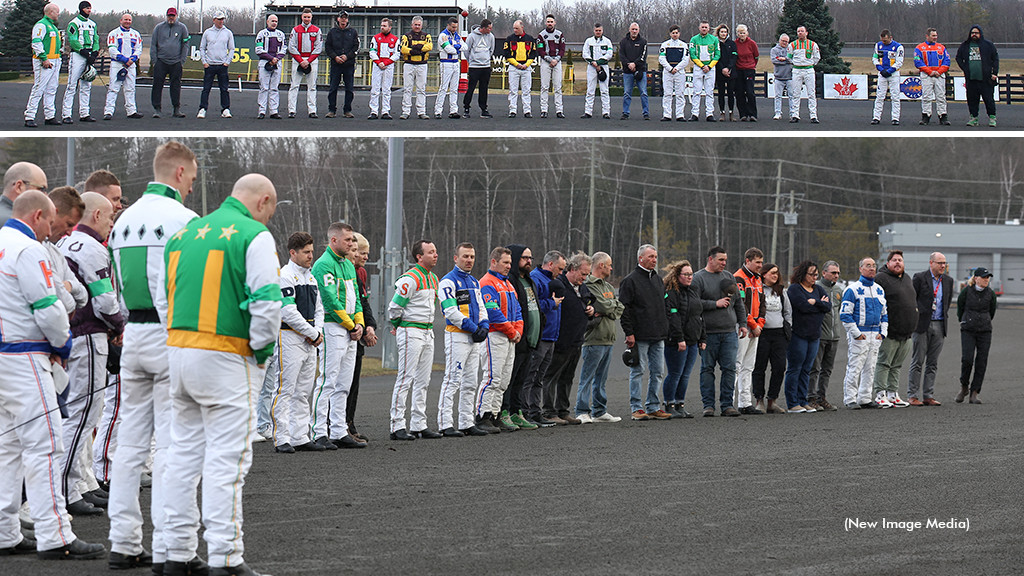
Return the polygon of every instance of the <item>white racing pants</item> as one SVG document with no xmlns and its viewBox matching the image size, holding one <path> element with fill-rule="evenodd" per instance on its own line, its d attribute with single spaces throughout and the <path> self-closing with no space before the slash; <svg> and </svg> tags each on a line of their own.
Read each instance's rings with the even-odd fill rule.
<svg viewBox="0 0 1024 576">
<path fill-rule="evenodd" d="M 277 344 L 278 358 L 274 394 L 270 406 L 274 444 L 278 446 L 286 443 L 297 446 L 311 441 L 309 428 L 310 418 L 309 396 L 314 382 L 318 352 L 317 348 L 306 342 L 305 337 L 293 330 L 281 330 Z"/>
<path fill-rule="evenodd" d="M 791 117 L 800 118 L 800 107 L 802 90 L 806 91 L 810 118 L 817 118 L 815 75 L 813 67 L 806 69 L 793 69 L 793 77 L 789 86 L 790 98 L 790 105 Z"/>
<path fill-rule="evenodd" d="M 934 103 L 938 114 L 942 115 L 947 113 L 946 91 L 945 84 L 946 78 L 944 74 L 937 77 L 932 77 L 921 72 L 920 79 L 922 86 L 922 113 L 931 117 L 932 111 L 932 104 Z"/>
<path fill-rule="evenodd" d="M 72 117 L 73 105 L 76 92 L 79 96 L 79 117 L 85 117 L 90 115 L 91 82 L 81 81 L 81 76 L 88 67 L 87 59 L 77 52 L 72 52 L 69 57 L 69 74 L 62 104 L 62 117 L 67 118 Z"/>
<path fill-rule="evenodd" d="M 64 546 L 75 540 L 61 488 L 61 470 L 58 465 L 63 453 L 61 422 L 52 375 L 52 365 L 46 353 L 8 353 L 0 355 L 0 431 L 5 433 L 0 441 L 0 486 L 5 487 L 0 493 L 0 548 L 13 547 L 22 540 L 18 515 L 24 482 L 35 530 L 38 551 Z"/>
<path fill-rule="evenodd" d="M 324 343 L 320 350 L 320 375 L 314 390 L 314 414 L 311 426 L 313 439 L 326 436 L 330 439 L 340 439 L 347 435 L 346 408 L 348 395 L 351 389 L 357 350 L 357 342 L 351 339 L 347 330 L 338 323 L 329 322 L 324 325 Z"/>
<path fill-rule="evenodd" d="M 900 75 L 897 71 L 888 78 L 879 75 L 877 79 L 876 94 L 873 111 L 873 119 L 881 120 L 886 93 L 888 92 L 891 102 L 891 119 L 899 121 L 900 117 L 901 100 L 900 83 Z"/>
<path fill-rule="evenodd" d="M 606 74 L 606 78 L 604 82 L 599 82 L 597 69 L 591 65 L 587 65 L 587 92 L 585 98 L 585 114 L 592 114 L 593 112 L 595 97 L 595 91 L 600 87 L 601 95 L 602 114 L 610 114 L 610 96 L 608 92 L 608 87 L 610 72 L 607 65 L 603 66 Z"/>
<path fill-rule="evenodd" d="M 121 416 L 121 380 L 119 374 L 109 374 L 107 378 L 107 387 L 104 392 L 104 397 L 102 413 L 93 443 L 92 452 L 92 471 L 97 481 L 109 483 L 113 454 L 117 445 Z"/>
<path fill-rule="evenodd" d="M 113 456 L 109 505 L 111 551 L 129 555 L 140 554 L 143 549 L 143 517 L 139 499 L 140 479 L 152 450 L 151 520 L 153 525 L 152 551 L 155 563 L 165 562 L 167 550 L 164 535 L 164 509 L 171 416 L 170 379 L 166 329 L 159 323 L 128 323 L 125 329 L 121 365 L 121 418 L 118 447 Z"/>
<path fill-rule="evenodd" d="M 395 65 L 393 63 L 382 69 L 374 63 L 371 67 L 371 81 L 370 100 L 369 107 L 372 114 L 386 114 L 390 112 L 391 104 L 391 96 L 394 74 L 394 69 Z"/>
<path fill-rule="evenodd" d="M 684 118 L 686 101 L 685 96 L 686 74 L 681 66 L 674 75 L 667 69 L 662 70 L 663 94 L 663 118 L 673 118 L 673 96 L 675 99 L 674 112 L 674 118 Z"/>
<path fill-rule="evenodd" d="M 494 331 L 489 333 L 487 338 L 484 360 L 484 371 L 477 397 L 477 412 L 481 415 L 486 412 L 497 414 L 501 411 L 503 396 L 510 383 L 511 374 L 515 357 L 515 346 L 504 333 Z"/>
<path fill-rule="evenodd" d="M 137 113 L 136 98 L 136 83 L 137 67 L 133 64 L 126 66 L 118 62 L 111 62 L 110 79 L 104 109 L 104 114 L 113 114 L 115 110 L 116 101 L 118 94 L 123 86 L 124 92 L 124 101 L 127 115 L 131 115 Z M 117 73 L 123 68 L 127 68 L 127 77 L 123 80 L 117 80 Z"/>
<path fill-rule="evenodd" d="M 390 413 L 390 433 L 404 428 L 411 432 L 418 432 L 427 428 L 426 409 L 426 397 L 430 379 L 434 346 L 434 335 L 432 330 L 413 327 L 400 327 L 396 330 L 396 339 L 398 350 L 398 372 L 392 398 Z M 406 413 L 411 393 L 411 417 L 407 426 Z"/>
<path fill-rule="evenodd" d="M 59 76 L 60 60 L 54 60 L 54 66 L 45 69 L 38 58 L 33 58 L 32 62 L 34 79 L 25 113 L 25 120 L 34 120 L 41 100 L 43 107 L 44 119 L 50 119 L 55 117 L 56 113 L 55 101 L 57 89 L 59 85 Z"/>
<path fill-rule="evenodd" d="M 852 403 L 863 404 L 872 402 L 873 396 L 874 375 L 878 353 L 882 340 L 877 338 L 877 333 L 865 332 L 865 340 L 855 340 L 848 332 L 847 337 L 849 349 L 849 357 L 844 382 L 844 404 L 848 405 Z"/>
<path fill-rule="evenodd" d="M 275 70 L 271 71 L 265 70 L 265 62 L 261 61 L 258 70 L 259 90 L 257 98 L 258 108 L 258 114 L 274 114 L 279 112 L 279 106 L 280 94 L 279 87 L 282 73 L 281 68 L 283 64 L 279 61 L 278 66 Z"/>
<path fill-rule="evenodd" d="M 451 113 L 457 113 L 459 109 L 458 101 L 460 76 L 460 62 L 440 62 L 440 80 L 434 108 L 435 115 L 442 114 L 446 97 L 449 99 L 449 108 Z"/>
<path fill-rule="evenodd" d="M 562 84 L 563 78 L 563 69 L 561 59 L 553 68 L 547 61 L 542 61 L 539 65 L 541 82 L 540 87 L 540 111 L 545 114 L 548 110 L 548 96 L 549 90 L 554 94 L 553 98 L 556 113 L 563 112 Z"/>
<path fill-rule="evenodd" d="M 734 404 L 738 409 L 752 406 L 752 374 L 755 363 L 759 337 L 750 337 L 749 331 L 747 336 L 738 340 L 736 372 L 736 383 L 733 396 Z"/>
<path fill-rule="evenodd" d="M 68 386 L 67 409 L 69 416 L 63 423 L 63 436 L 66 449 L 61 464 L 63 468 L 63 490 L 67 503 L 74 503 L 82 498 L 79 482 L 85 480 L 91 471 L 91 458 L 83 460 L 83 454 L 92 443 L 94 430 L 102 414 L 103 391 L 107 383 L 106 363 L 108 347 L 106 334 L 90 334 L 74 337 L 68 365 L 69 382 Z"/>
<path fill-rule="evenodd" d="M 402 115 L 410 115 L 413 101 L 414 93 L 417 114 L 426 114 L 426 95 L 427 67 L 426 63 L 420 64 L 415 64 L 403 63 L 403 87 L 402 110 Z"/>
<path fill-rule="evenodd" d="M 521 70 L 511 65 L 508 66 L 509 92 L 508 98 L 509 104 L 509 112 L 514 113 L 518 110 L 519 100 L 522 99 L 522 109 L 524 114 L 532 112 L 531 108 L 532 98 L 531 94 L 532 86 L 532 68 Z"/>
<path fill-rule="evenodd" d="M 446 365 L 438 403 L 438 426 L 440 431 L 456 425 L 453 419 L 453 406 L 456 395 L 458 396 L 457 412 L 458 416 L 457 428 L 463 430 L 475 424 L 474 403 L 479 375 L 481 359 L 484 349 L 484 342 L 474 343 L 470 334 L 445 331 L 444 338 Z"/>
<path fill-rule="evenodd" d="M 699 116 L 701 107 L 701 100 L 702 98 L 706 117 L 710 117 L 714 115 L 714 99 L 715 79 L 716 71 L 714 67 L 709 68 L 708 72 L 703 72 L 703 70 L 695 65 L 692 74 L 693 84 L 692 108 L 691 113 L 695 116 Z"/>
<path fill-rule="evenodd" d="M 166 483 L 165 494 L 166 523 L 164 529 L 168 561 L 187 562 L 196 556 L 200 515 L 196 494 L 198 483 L 202 479 L 202 522 L 208 550 L 208 562 L 211 567 L 236 566 L 244 562 L 242 488 L 252 461 L 252 438 L 255 433 L 257 395 L 264 376 L 253 357 L 218 351 L 170 347 L 171 441 L 167 456 L 168 462 L 173 462 L 174 481 Z"/>
<path fill-rule="evenodd" d="M 310 63 L 309 73 L 303 74 L 299 72 L 299 63 L 292 58 L 292 71 L 291 82 L 288 95 L 288 110 L 290 114 L 296 113 L 300 87 L 304 83 L 307 89 L 307 109 L 308 113 L 317 113 L 317 90 L 318 60 L 314 59 Z"/>
</svg>

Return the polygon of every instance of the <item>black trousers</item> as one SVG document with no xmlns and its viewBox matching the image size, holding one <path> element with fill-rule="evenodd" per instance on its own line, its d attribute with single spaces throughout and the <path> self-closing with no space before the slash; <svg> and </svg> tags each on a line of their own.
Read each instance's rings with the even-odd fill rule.
<svg viewBox="0 0 1024 576">
<path fill-rule="evenodd" d="M 169 76 L 170 83 L 169 85 L 170 99 L 171 103 L 174 109 L 178 109 L 180 105 L 181 82 L 182 76 L 182 63 L 167 64 L 157 59 L 153 65 L 153 82 L 151 100 L 153 108 L 158 111 L 162 108 L 162 94 L 165 81 Z"/>
<path fill-rule="evenodd" d="M 984 101 L 986 112 L 989 116 L 996 116 L 994 97 L 993 99 L 993 86 L 984 81 L 978 80 L 966 80 L 967 102 L 970 116 L 977 117 L 979 114 L 979 98 Z"/>
<path fill-rule="evenodd" d="M 463 102 L 463 107 L 468 110 L 472 102 L 472 97 L 474 89 L 478 89 L 478 104 L 482 112 L 487 110 L 488 89 L 491 73 L 491 67 L 485 68 L 468 68 L 468 75 L 467 90 Z"/>
<path fill-rule="evenodd" d="M 543 390 L 543 415 L 546 417 L 554 415 L 559 417 L 569 415 L 570 395 L 578 364 L 581 357 L 581 346 L 569 349 L 555 350 L 550 364 L 545 374 Z"/>
<path fill-rule="evenodd" d="M 523 404 L 521 400 L 521 392 L 529 371 L 529 362 L 532 350 L 524 340 L 515 346 L 515 353 L 512 372 L 511 371 L 510 382 L 503 396 L 502 406 L 502 410 L 507 410 L 511 414 L 519 411 L 523 409 Z"/>
<path fill-rule="evenodd" d="M 788 344 L 783 328 L 764 329 L 758 340 L 755 363 L 752 375 L 752 386 L 753 396 L 757 399 L 765 399 L 765 387 L 766 371 L 770 363 L 771 369 L 771 376 L 767 394 L 767 398 L 773 400 L 778 398 L 785 375 L 786 365 L 786 356 Z"/>
<path fill-rule="evenodd" d="M 230 108 L 229 82 L 228 69 L 228 65 L 211 65 L 204 69 L 204 78 L 203 89 L 201 94 L 200 105 L 200 109 L 208 109 L 209 99 L 215 77 L 216 78 L 220 93 L 220 102 L 222 110 Z"/>
<path fill-rule="evenodd" d="M 735 93 L 732 86 L 733 79 L 716 70 L 715 82 L 718 104 L 720 112 L 724 112 L 727 109 L 731 112 L 735 106 Z M 734 77 L 738 72 L 734 68 L 730 70 Z M 726 97 L 728 100 L 728 109 L 726 106 Z"/>
<path fill-rule="evenodd" d="M 969 388 L 973 392 L 980 392 L 986 372 L 989 352 L 992 340 L 992 332 L 977 332 L 961 331 L 961 338 L 962 351 L 960 385 Z M 972 368 L 974 373 L 973 383 L 971 379 Z"/>
<path fill-rule="evenodd" d="M 351 112 L 354 95 L 353 87 L 354 85 L 354 63 L 350 64 L 340 65 L 332 62 L 330 68 L 330 74 L 328 98 L 328 106 L 329 112 L 337 112 L 337 95 L 339 90 L 339 86 L 342 80 L 344 81 L 345 92 L 343 108 L 343 113 Z"/>
<path fill-rule="evenodd" d="M 733 69 L 732 90 L 735 94 L 737 108 L 740 116 L 757 118 L 757 114 L 756 97 L 754 88 L 755 70 L 745 70 Z"/>
<path fill-rule="evenodd" d="M 354 423 L 354 417 L 357 403 L 361 368 L 363 357 L 362 345 L 359 343 L 358 348 L 357 357 L 354 366 L 353 378 L 349 394 L 346 403 L 346 424 L 350 426 Z"/>
</svg>

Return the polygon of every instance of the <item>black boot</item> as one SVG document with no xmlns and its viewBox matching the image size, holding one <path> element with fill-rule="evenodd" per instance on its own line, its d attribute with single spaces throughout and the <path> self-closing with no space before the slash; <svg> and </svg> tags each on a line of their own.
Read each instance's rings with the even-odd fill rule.
<svg viewBox="0 0 1024 576">
<path fill-rule="evenodd" d="M 940 125 L 950 125 L 950 123 L 948 120 L 947 114 L 941 114 L 939 118 Z"/>
<path fill-rule="evenodd" d="M 918 123 L 921 125 L 929 125 L 930 123 L 930 116 L 931 115 L 922 113 L 922 118 L 920 122 Z"/>
</svg>

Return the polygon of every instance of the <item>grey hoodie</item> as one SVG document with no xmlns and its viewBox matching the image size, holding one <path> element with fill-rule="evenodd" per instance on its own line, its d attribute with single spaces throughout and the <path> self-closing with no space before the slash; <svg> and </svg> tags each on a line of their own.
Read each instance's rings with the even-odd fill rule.
<svg viewBox="0 0 1024 576">
<path fill-rule="evenodd" d="M 734 275 L 727 271 L 713 274 L 702 268 L 694 276 L 692 284 L 700 295 L 704 310 L 703 315 L 707 334 L 734 332 L 741 326 L 746 327 L 747 314 L 743 300 L 739 296 Z M 725 286 L 729 286 L 732 303 L 725 308 L 718 308 L 716 302 L 727 295 Z"/>
<path fill-rule="evenodd" d="M 770 57 L 774 67 L 774 76 L 776 80 L 784 81 L 788 81 L 792 80 L 793 63 L 789 56 L 788 48 L 776 44 L 770 51 Z"/>
<path fill-rule="evenodd" d="M 468 62 L 468 68 L 491 68 L 491 60 L 495 45 L 495 39 L 492 33 L 481 34 L 478 25 L 473 27 L 472 31 L 467 38 L 463 45 L 463 52 Z"/>
</svg>

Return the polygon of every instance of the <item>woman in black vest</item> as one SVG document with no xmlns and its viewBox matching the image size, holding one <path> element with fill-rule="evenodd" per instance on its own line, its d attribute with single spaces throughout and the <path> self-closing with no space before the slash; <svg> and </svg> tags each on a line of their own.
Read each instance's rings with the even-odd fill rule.
<svg viewBox="0 0 1024 576">
<path fill-rule="evenodd" d="M 989 285 L 992 275 L 986 268 L 980 267 L 975 270 L 967 286 L 962 290 L 957 299 L 957 315 L 960 322 L 962 351 L 961 368 L 961 390 L 954 400 L 960 404 L 970 392 L 969 402 L 973 404 L 982 404 L 978 398 L 984 379 L 992 337 L 992 322 L 997 306 L 996 295 Z M 972 368 L 974 372 L 973 384 L 971 380 Z"/>
</svg>

